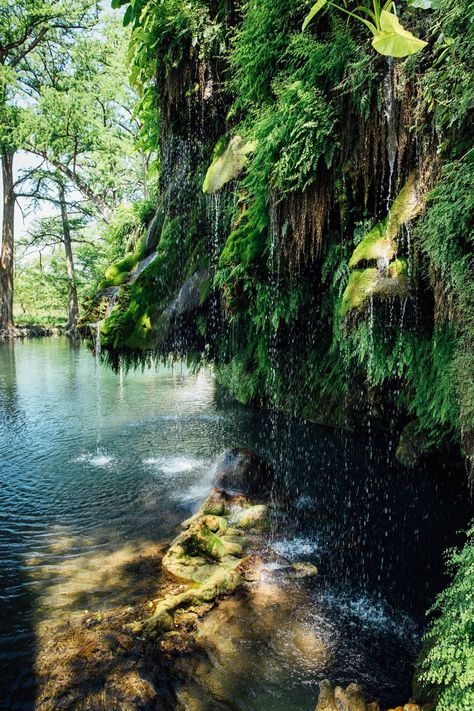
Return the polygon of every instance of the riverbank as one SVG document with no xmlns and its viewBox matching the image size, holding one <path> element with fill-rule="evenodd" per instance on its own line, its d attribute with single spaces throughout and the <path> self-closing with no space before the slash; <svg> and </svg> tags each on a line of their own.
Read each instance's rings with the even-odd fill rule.
<svg viewBox="0 0 474 711">
<path fill-rule="evenodd" d="M 64 328 L 59 326 L 46 326 L 34 324 L 29 324 L 27 325 L 16 325 L 7 330 L 0 330 L 0 341 L 7 341 L 15 339 L 33 338 L 66 335 Z"/>
</svg>

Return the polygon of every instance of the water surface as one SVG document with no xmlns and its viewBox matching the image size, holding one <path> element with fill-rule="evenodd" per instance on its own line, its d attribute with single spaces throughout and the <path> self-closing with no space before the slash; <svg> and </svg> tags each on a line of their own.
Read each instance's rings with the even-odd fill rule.
<svg viewBox="0 0 474 711">
<path fill-rule="evenodd" d="M 198 506 L 209 490 L 214 459 L 227 446 L 251 446 L 273 463 L 290 496 L 288 510 L 273 534 L 271 544 L 288 559 L 316 561 L 322 575 L 307 589 L 307 600 L 295 623 L 324 640 L 331 653 L 322 668 L 294 652 L 282 628 L 278 644 L 259 632 L 259 624 L 235 641 L 243 664 L 236 662 L 228 698 L 218 708 L 284 711 L 314 709 L 318 680 L 327 676 L 339 682 L 361 681 L 389 703 L 406 700 L 411 676 L 410 663 L 416 651 L 422 613 L 441 584 L 442 550 L 455 541 L 455 533 L 468 517 L 462 497 L 429 470 L 407 472 L 393 462 L 393 444 L 377 436 L 373 441 L 280 416 L 270 415 L 217 398 L 211 373 L 190 374 L 182 366 L 116 374 L 101 367 L 84 347 L 71 348 L 67 340 L 55 338 L 0 344 L 0 665 L 0 709 L 33 709 L 35 638 L 37 627 L 87 609 L 98 610 L 123 603 L 133 594 L 150 591 L 154 578 L 144 578 L 141 587 L 124 575 L 128 565 L 174 535 L 179 523 Z M 256 670 L 251 684 L 247 678 L 250 661 Z M 244 684 L 246 698 L 235 697 Z"/>
</svg>

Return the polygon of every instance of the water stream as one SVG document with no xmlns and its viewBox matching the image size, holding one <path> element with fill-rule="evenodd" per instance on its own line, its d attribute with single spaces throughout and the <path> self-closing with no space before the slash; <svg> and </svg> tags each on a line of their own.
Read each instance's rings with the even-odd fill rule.
<svg viewBox="0 0 474 711">
<path fill-rule="evenodd" d="M 297 623 L 305 638 L 295 647 L 286 628 L 280 629 L 264 604 L 235 641 L 236 649 L 230 657 L 234 680 L 219 708 L 312 711 L 320 678 L 328 677 L 337 682 L 360 681 L 388 703 L 407 699 L 422 614 L 443 582 L 440 575 L 443 548 L 456 542 L 455 532 L 464 525 L 467 515 L 461 494 L 450 488 L 448 477 L 423 468 L 408 473 L 393 461 L 393 451 L 383 436 L 372 436 L 372 460 L 367 461 L 367 441 L 362 437 L 239 406 L 217 396 L 210 372 L 193 375 L 180 367 L 115 374 L 98 365 L 84 347 L 71 348 L 66 339 L 43 339 L 0 345 L 0 568 L 2 614 L 0 624 L 0 709 L 32 709 L 35 703 L 34 661 L 38 629 L 85 610 L 99 610 L 129 602 L 136 595 L 154 592 L 154 571 L 135 579 L 130 573 L 134 559 L 173 537 L 180 522 L 198 507 L 210 488 L 213 460 L 227 446 L 251 446 L 273 463 L 288 493 L 288 507 L 270 543 L 289 560 L 311 560 L 321 569 L 297 610 Z M 311 648 L 312 631 L 325 643 L 324 659 Z M 237 689 L 246 688 L 241 699 Z"/>
</svg>

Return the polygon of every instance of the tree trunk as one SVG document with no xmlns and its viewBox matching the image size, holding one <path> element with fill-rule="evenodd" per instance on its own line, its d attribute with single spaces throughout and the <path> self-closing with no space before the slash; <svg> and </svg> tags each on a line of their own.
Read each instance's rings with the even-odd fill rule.
<svg viewBox="0 0 474 711">
<path fill-rule="evenodd" d="M 3 213 L 2 240 L 0 256 L 0 330 L 10 331 L 13 327 L 13 299 L 14 287 L 13 283 L 14 271 L 14 217 L 15 199 L 13 175 L 13 165 L 14 151 L 4 148 L 1 153 L 2 165 L 3 193 Z"/>
<path fill-rule="evenodd" d="M 71 336 L 77 336 L 78 301 L 74 265 L 69 222 L 64 192 L 62 185 L 59 190 L 59 194 L 63 231 L 63 239 L 65 251 L 69 291 L 68 304 L 68 320 L 67 329 Z"/>
</svg>

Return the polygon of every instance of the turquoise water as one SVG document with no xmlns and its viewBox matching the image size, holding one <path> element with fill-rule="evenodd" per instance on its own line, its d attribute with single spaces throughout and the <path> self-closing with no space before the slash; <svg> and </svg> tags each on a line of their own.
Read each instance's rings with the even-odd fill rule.
<svg viewBox="0 0 474 711">
<path fill-rule="evenodd" d="M 1 581 L 0 664 L 0 709 L 27 709 L 35 707 L 34 661 L 37 626 L 90 608 L 95 610 L 123 603 L 132 595 L 153 590 L 153 579 L 143 579 L 135 590 L 121 572 L 129 561 L 158 543 L 172 538 L 180 522 L 199 505 L 209 490 L 214 459 L 227 446 L 252 446 L 273 462 L 288 491 L 288 513 L 271 543 L 291 560 L 314 560 L 323 572 L 311 593 L 314 606 L 305 611 L 305 624 L 323 630 L 332 652 L 327 668 L 317 669 L 275 657 L 272 684 L 265 683 L 265 697 L 258 696 L 259 709 L 313 709 L 318 680 L 328 675 L 336 681 L 362 681 L 390 700 L 406 700 L 411 672 L 409 665 L 417 647 L 420 615 L 441 583 L 442 549 L 455 541 L 455 533 L 467 517 L 461 494 L 436 482 L 430 471 L 405 472 L 393 462 L 393 444 L 378 437 L 371 445 L 369 462 L 366 441 L 289 418 L 269 415 L 217 399 L 211 373 L 190 374 L 181 366 L 116 374 L 98 365 L 85 347 L 71 348 L 67 340 L 50 338 L 0 345 L 0 565 Z M 245 644 L 261 653 L 265 641 L 250 639 Z"/>
</svg>

